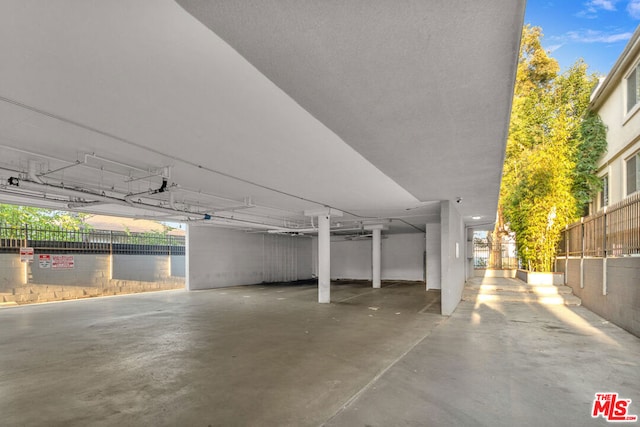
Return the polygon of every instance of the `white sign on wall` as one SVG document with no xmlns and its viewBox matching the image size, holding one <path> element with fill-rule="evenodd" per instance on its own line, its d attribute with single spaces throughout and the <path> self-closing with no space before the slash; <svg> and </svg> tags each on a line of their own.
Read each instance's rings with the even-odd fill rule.
<svg viewBox="0 0 640 427">
<path fill-rule="evenodd" d="M 74 269 L 74 255 L 51 255 L 51 269 Z"/>
<path fill-rule="evenodd" d="M 51 255 L 47 254 L 40 254 L 39 257 L 39 267 L 42 268 L 51 268 Z"/>
<path fill-rule="evenodd" d="M 20 250 L 20 261 L 23 262 L 33 262 L 34 258 L 34 248 L 30 247 L 21 247 Z"/>
</svg>

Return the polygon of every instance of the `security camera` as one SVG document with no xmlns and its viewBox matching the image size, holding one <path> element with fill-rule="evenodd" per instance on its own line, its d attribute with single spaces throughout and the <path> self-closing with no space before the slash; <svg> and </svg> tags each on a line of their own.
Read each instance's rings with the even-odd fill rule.
<svg viewBox="0 0 640 427">
<path fill-rule="evenodd" d="M 456 202 L 456 203 L 460 204 L 458 203 L 461 203 L 462 199 L 461 197 L 457 197 Z"/>
</svg>

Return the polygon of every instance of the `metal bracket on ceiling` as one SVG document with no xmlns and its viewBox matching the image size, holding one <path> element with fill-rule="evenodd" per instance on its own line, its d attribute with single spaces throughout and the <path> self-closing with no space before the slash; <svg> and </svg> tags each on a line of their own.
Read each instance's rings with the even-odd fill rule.
<svg viewBox="0 0 640 427">
<path fill-rule="evenodd" d="M 172 166 L 165 166 L 150 168 L 143 168 L 135 166 L 118 161 L 99 156 L 94 153 L 85 153 L 84 158 L 84 164 L 89 165 L 89 159 L 93 159 L 95 161 L 111 164 L 124 169 L 129 173 L 124 173 L 116 171 L 108 171 L 110 172 L 128 177 L 129 178 L 123 181 L 126 183 L 143 180 L 150 178 L 158 177 L 166 179 L 170 179 Z M 136 171 L 146 175 L 138 176 L 133 176 L 133 171 Z M 104 165 L 100 165 L 102 170 Z"/>
</svg>

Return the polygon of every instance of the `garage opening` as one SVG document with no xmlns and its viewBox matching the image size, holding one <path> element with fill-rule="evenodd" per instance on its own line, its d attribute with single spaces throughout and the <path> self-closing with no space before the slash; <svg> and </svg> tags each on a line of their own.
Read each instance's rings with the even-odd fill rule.
<svg viewBox="0 0 640 427">
<path fill-rule="evenodd" d="M 155 221 L 136 220 L 98 215 L 90 215 L 11 205 L 0 205 L 0 304 L 11 305 L 173 289 L 183 289 L 185 285 L 185 230 Z"/>
</svg>

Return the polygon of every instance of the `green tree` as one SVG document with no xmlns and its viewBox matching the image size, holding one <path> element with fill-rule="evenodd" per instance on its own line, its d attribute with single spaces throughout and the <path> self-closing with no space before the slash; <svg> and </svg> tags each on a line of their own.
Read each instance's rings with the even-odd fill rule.
<svg viewBox="0 0 640 427">
<path fill-rule="evenodd" d="M 82 213 L 73 213 L 62 211 L 23 206 L 0 204 L 0 225 L 7 227 L 18 228 L 27 225 L 29 228 L 43 230 L 56 230 L 61 229 L 78 231 L 78 230 L 91 228 L 84 221 L 87 215 Z"/>
<path fill-rule="evenodd" d="M 587 113 L 590 93 L 597 81 L 597 76 L 587 74 L 587 65 L 581 60 L 559 76 L 557 62 L 544 51 L 540 43 L 542 33 L 539 27 L 525 26 L 523 30 L 506 154 L 495 235 L 505 228 L 504 221 L 515 232 L 519 256 L 525 267 L 534 271 L 552 271 L 557 247 L 562 229 L 579 217 L 585 206 L 599 189 L 600 181 L 593 176 L 596 163 L 606 147 L 606 130 L 597 116 Z"/>
</svg>

